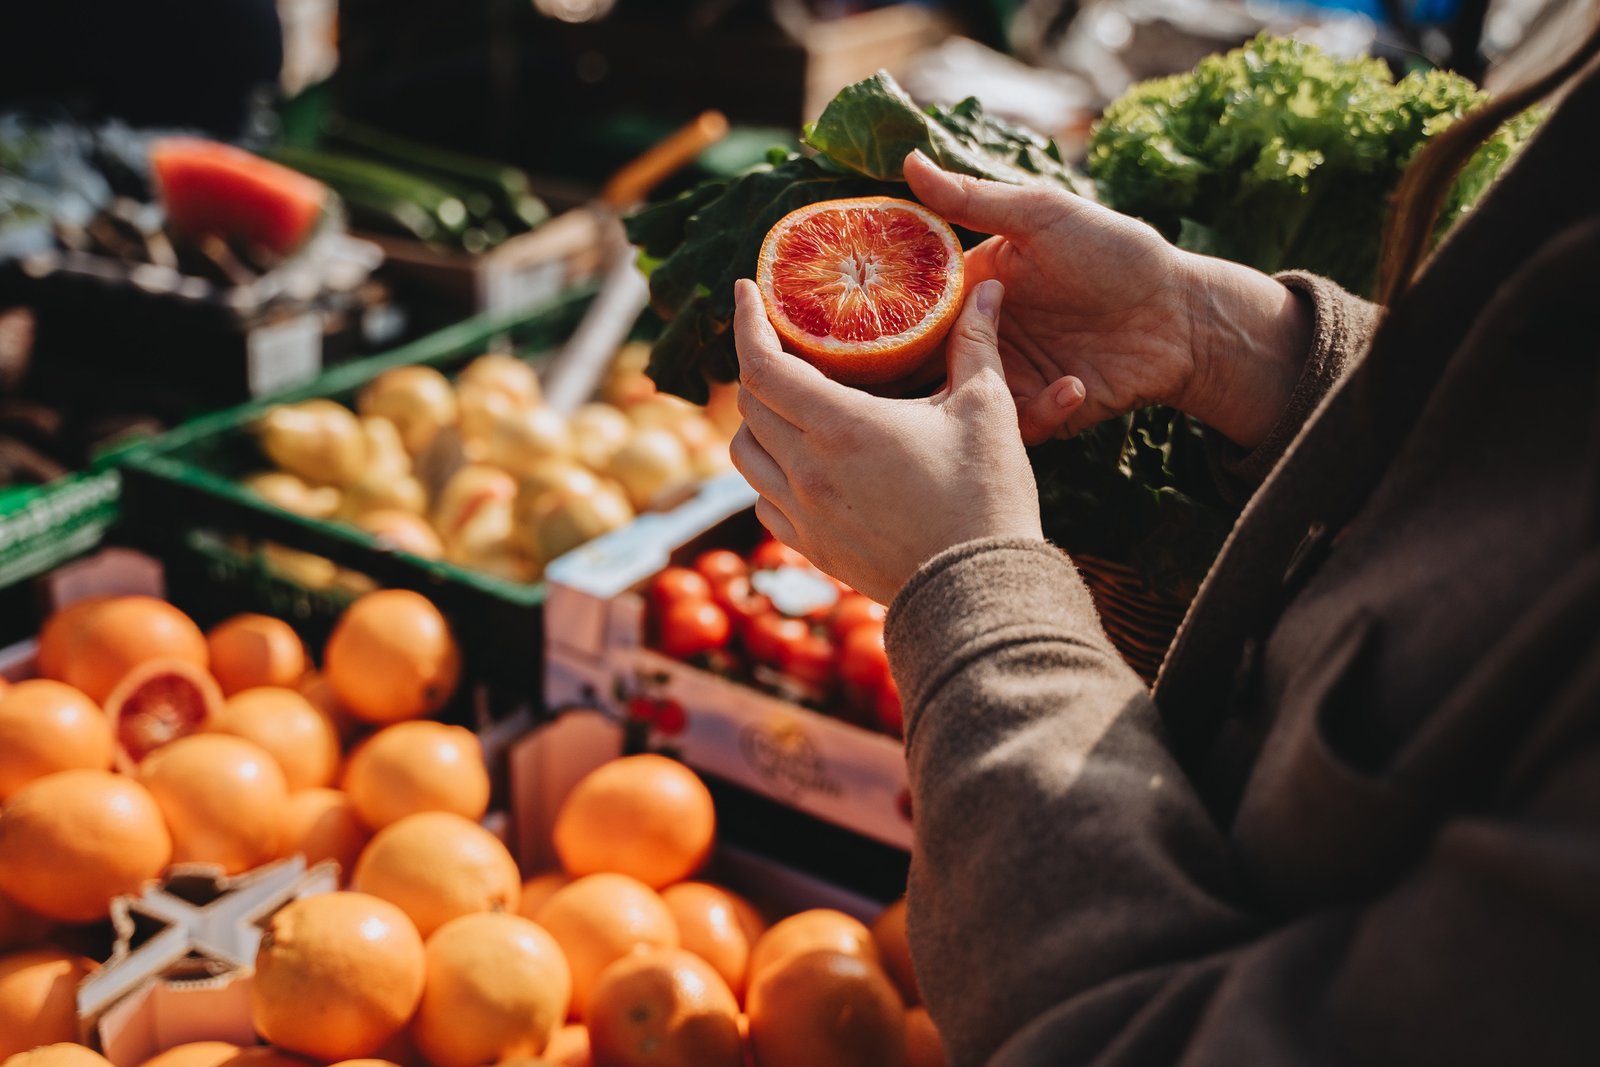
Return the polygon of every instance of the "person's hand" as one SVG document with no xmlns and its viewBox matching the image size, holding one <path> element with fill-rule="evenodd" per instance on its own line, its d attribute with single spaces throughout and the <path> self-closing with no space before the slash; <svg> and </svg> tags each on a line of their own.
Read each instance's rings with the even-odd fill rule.
<svg viewBox="0 0 1600 1067">
<path fill-rule="evenodd" d="M 1170 405 L 1196 416 L 1247 448 L 1263 439 L 1286 404 L 1309 341 L 1309 323 L 1296 298 L 1274 279 L 1245 267 L 1177 250 L 1148 225 L 1057 187 L 1012 185 L 947 173 L 916 151 L 905 159 L 905 175 L 916 198 L 954 224 L 995 236 L 966 253 L 967 286 L 992 278 L 1005 284 L 1007 297 L 999 326 L 1000 354 L 1025 441 L 1036 444 L 1063 429 L 1075 433 L 1105 419 L 1152 404 Z"/>
<path fill-rule="evenodd" d="M 735 339 L 742 373 L 739 406 L 744 420 L 729 449 L 735 466 L 761 495 L 755 513 L 766 528 L 823 570 L 882 603 L 888 603 L 922 564 L 944 549 L 974 539 L 997 536 L 1042 539 L 1037 496 L 995 339 L 1003 287 L 993 280 L 971 288 L 948 342 L 949 379 L 944 389 L 932 397 L 901 399 L 878 396 L 831 381 L 810 364 L 784 351 L 755 284 L 744 279 L 736 284 Z"/>
</svg>

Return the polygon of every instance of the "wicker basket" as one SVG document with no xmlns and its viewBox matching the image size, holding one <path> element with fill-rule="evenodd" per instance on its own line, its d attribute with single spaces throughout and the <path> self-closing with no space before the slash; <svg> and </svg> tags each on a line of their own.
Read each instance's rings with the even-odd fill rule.
<svg viewBox="0 0 1600 1067">
<path fill-rule="evenodd" d="M 1188 608 L 1188 599 L 1152 589 L 1135 568 L 1091 555 L 1075 554 L 1071 557 L 1086 581 L 1106 632 L 1113 644 L 1133 669 L 1148 683 L 1153 683 L 1164 656 Z"/>
</svg>

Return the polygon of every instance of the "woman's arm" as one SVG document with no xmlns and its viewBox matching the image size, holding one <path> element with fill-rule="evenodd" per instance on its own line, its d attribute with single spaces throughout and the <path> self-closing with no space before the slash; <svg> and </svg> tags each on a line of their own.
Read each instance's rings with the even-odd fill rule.
<svg viewBox="0 0 1600 1067">
<path fill-rule="evenodd" d="M 916 838 L 909 891 L 909 932 L 921 991 L 945 1038 L 952 1067 L 1239 1065 L 1584 1064 L 1600 1062 L 1600 1025 L 1591 1005 L 1600 977 L 1600 748 L 1593 737 L 1561 747 L 1529 786 L 1446 820 L 1395 884 L 1347 907 L 1287 914 L 1268 911 L 1234 869 L 1234 844 L 1213 821 L 1166 749 L 1158 715 L 1142 685 L 1109 647 L 1094 618 L 1086 589 L 1065 556 L 1035 542 L 998 539 L 956 546 L 920 570 L 892 607 L 886 628 L 891 661 L 904 698 Z M 1600 680 L 1591 669 L 1547 697 L 1549 707 L 1594 708 Z M 1590 599 L 1589 619 L 1600 613 L 1600 568 L 1592 563 L 1567 586 Z M 1545 634 L 1540 647 L 1571 646 L 1570 639 Z M 1543 700 L 1524 709 L 1530 719 L 1547 708 Z"/>
</svg>

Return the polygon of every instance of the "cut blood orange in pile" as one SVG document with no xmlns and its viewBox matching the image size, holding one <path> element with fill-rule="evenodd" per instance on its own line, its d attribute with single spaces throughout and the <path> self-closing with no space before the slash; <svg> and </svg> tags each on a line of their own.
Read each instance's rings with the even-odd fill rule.
<svg viewBox="0 0 1600 1067">
<path fill-rule="evenodd" d="M 771 321 L 788 350 L 808 360 L 832 378 L 850 384 L 879 384 L 903 378 L 917 369 L 937 348 L 959 313 L 963 289 L 963 252 L 949 224 L 921 204 L 889 197 L 868 197 L 820 202 L 790 212 L 773 227 L 763 242 L 756 277 Z"/>
</svg>

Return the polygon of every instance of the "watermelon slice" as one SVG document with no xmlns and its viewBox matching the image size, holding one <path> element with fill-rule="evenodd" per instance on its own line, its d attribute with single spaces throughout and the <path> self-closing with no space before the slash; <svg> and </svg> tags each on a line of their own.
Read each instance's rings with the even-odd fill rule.
<svg viewBox="0 0 1600 1067">
<path fill-rule="evenodd" d="M 171 228 L 192 237 L 215 236 L 241 239 L 285 256 L 300 246 L 313 232 L 331 195 L 329 188 L 317 180 L 233 146 L 196 138 L 176 137 L 157 140 L 150 149 L 150 159 Z"/>
</svg>

